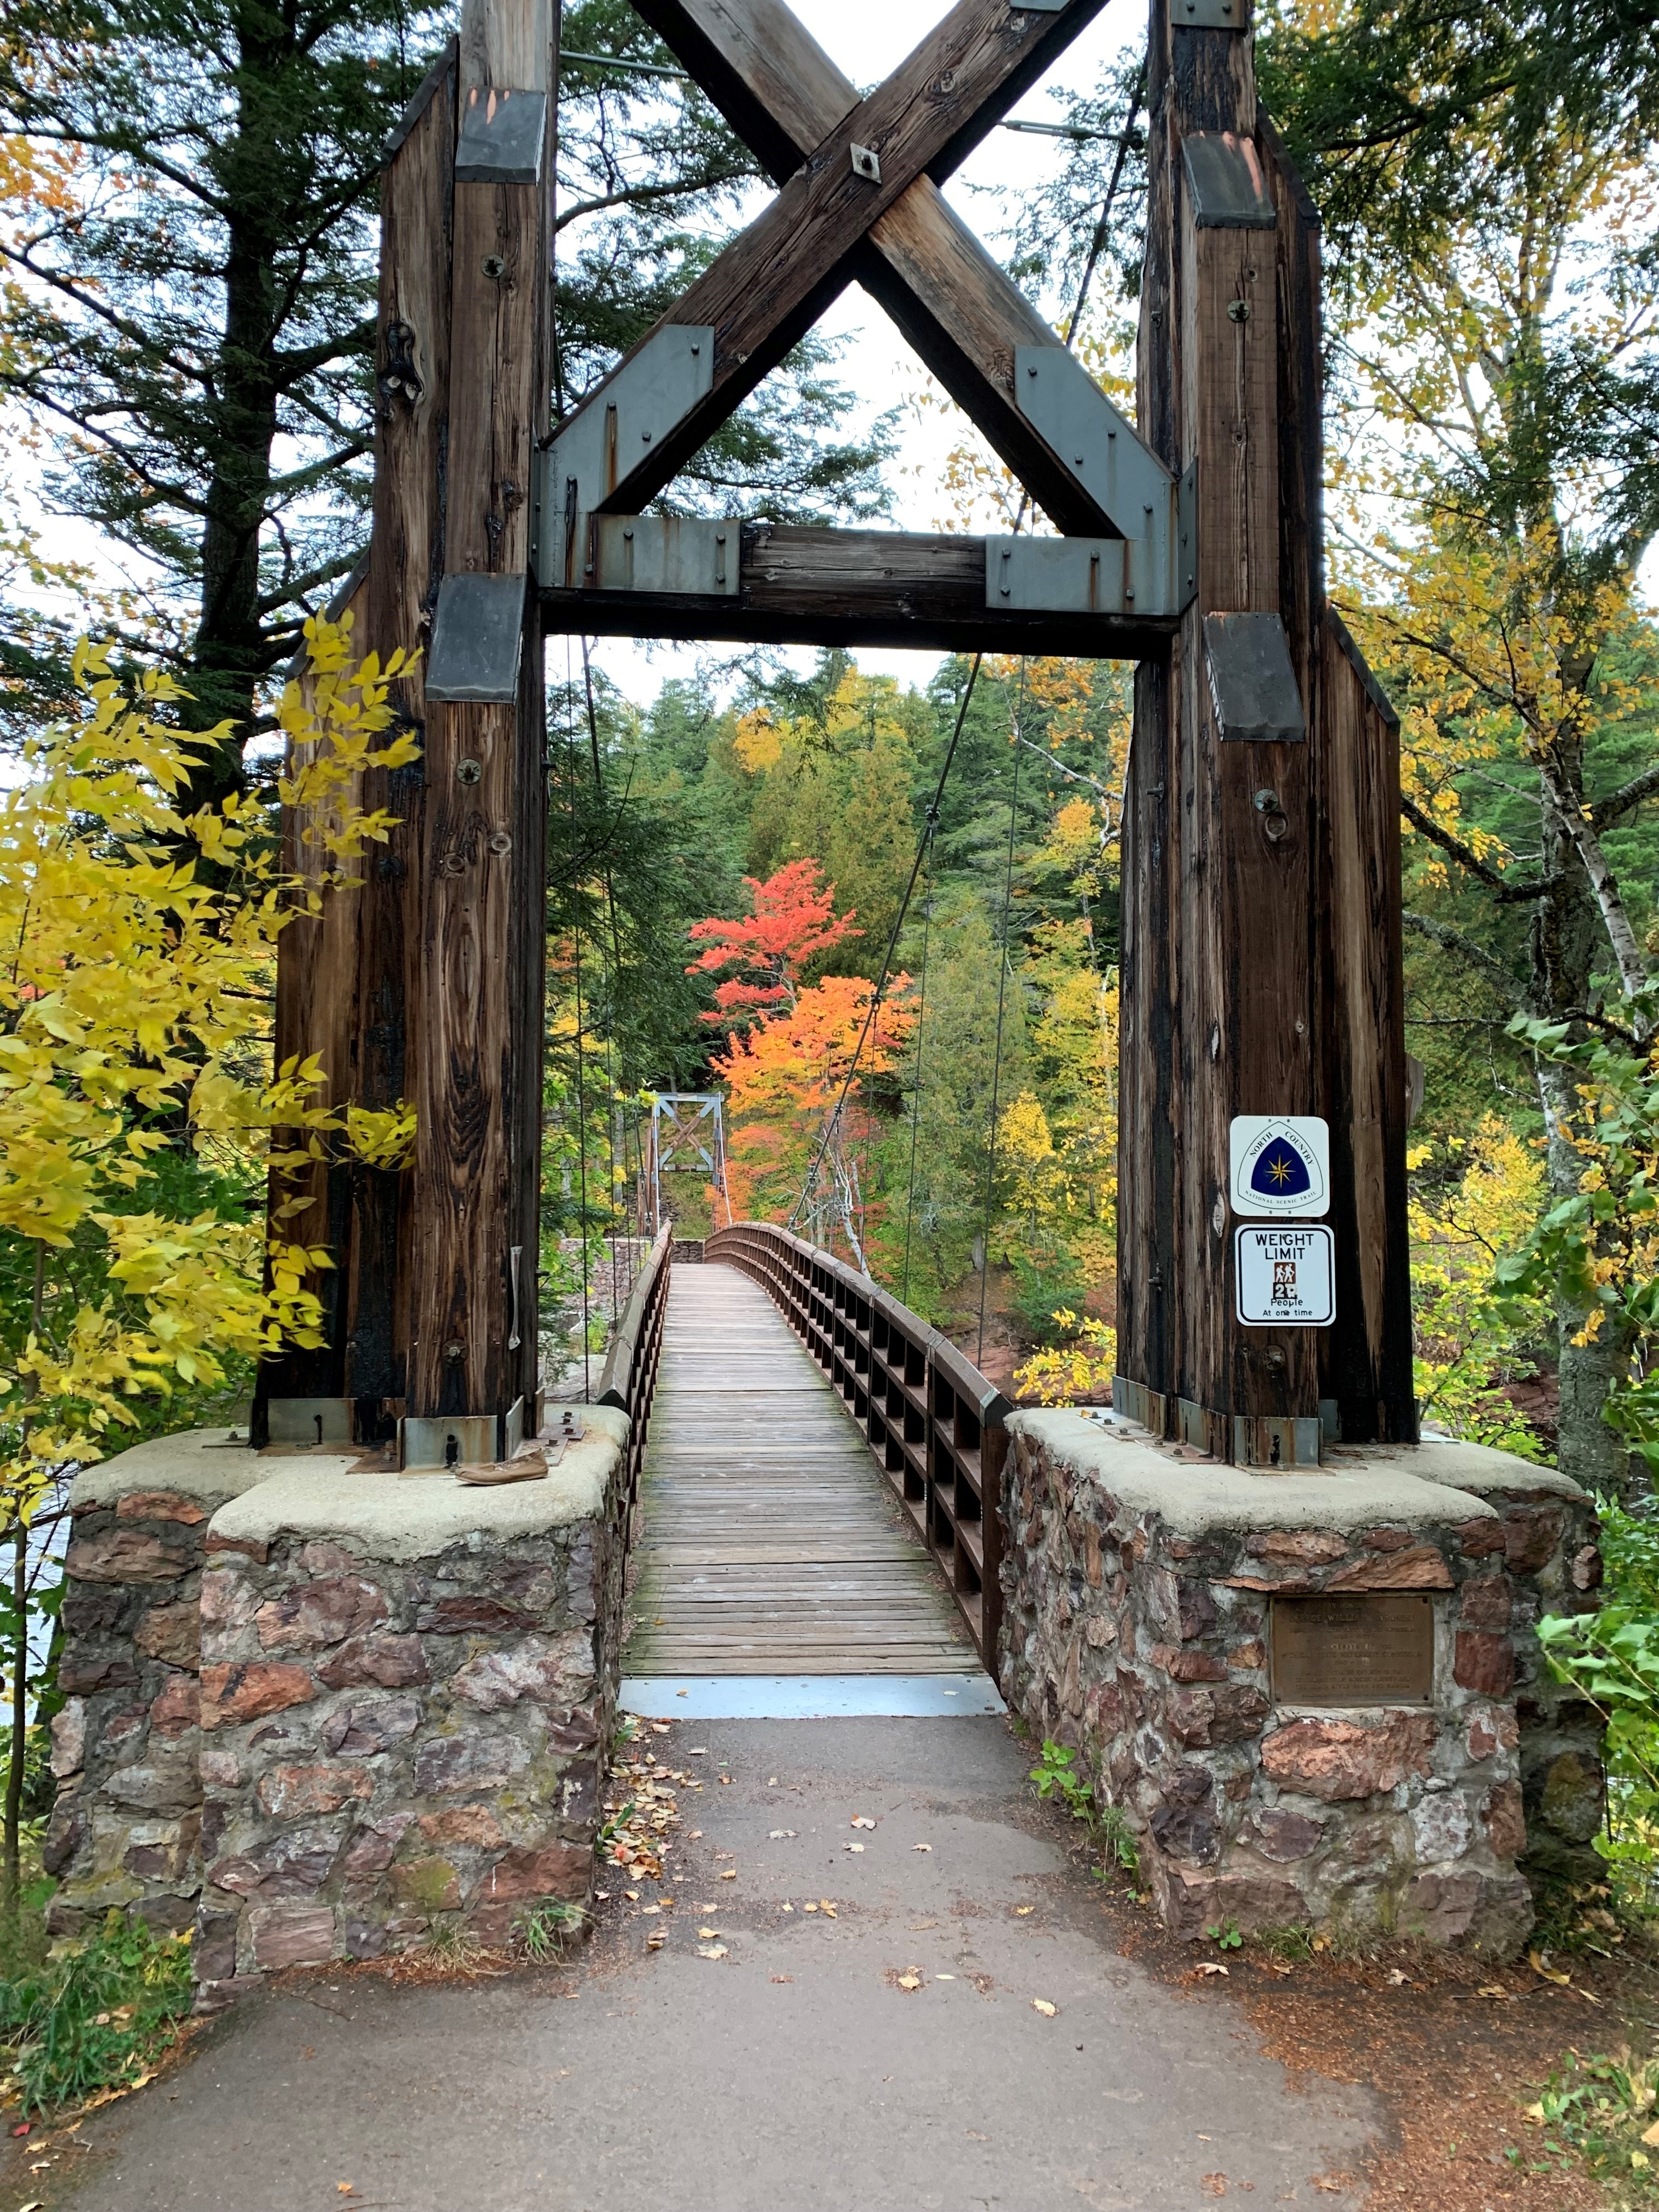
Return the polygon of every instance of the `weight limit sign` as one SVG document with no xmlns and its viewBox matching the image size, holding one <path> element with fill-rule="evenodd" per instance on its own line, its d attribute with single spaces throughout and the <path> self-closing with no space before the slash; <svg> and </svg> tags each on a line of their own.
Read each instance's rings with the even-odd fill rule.
<svg viewBox="0 0 1659 2212">
<path fill-rule="evenodd" d="M 1320 1224 L 1291 1226 L 1241 1225 L 1236 1232 L 1236 1293 L 1237 1318 L 1243 1324 L 1265 1326 L 1326 1326 L 1334 1320 L 1334 1238 L 1331 1230 Z"/>
</svg>

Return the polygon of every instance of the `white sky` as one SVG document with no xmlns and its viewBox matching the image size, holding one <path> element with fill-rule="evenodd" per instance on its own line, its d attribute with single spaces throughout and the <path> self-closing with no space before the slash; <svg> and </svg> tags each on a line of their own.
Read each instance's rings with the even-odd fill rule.
<svg viewBox="0 0 1659 2212">
<path fill-rule="evenodd" d="M 872 86 L 891 71 L 946 9 L 945 0 L 792 0 L 797 15 L 854 82 Z M 926 373 L 878 306 L 854 285 L 835 303 L 821 326 L 848 342 L 833 373 L 856 394 L 855 426 L 921 392 Z M 996 233 L 1009 222 L 1014 199 L 1058 168 L 1066 150 L 1062 140 L 995 130 L 945 189 L 955 207 L 996 251 Z M 1103 65 L 1122 47 L 1145 40 L 1145 0 L 1109 0 L 1099 17 L 1079 37 L 1047 81 L 1027 94 L 1013 112 L 1030 119 L 1055 121 L 1060 111 L 1051 88 L 1092 88 Z M 937 469 L 953 439 L 945 418 L 910 413 L 902 425 L 901 449 L 891 468 L 894 527 L 927 530 L 939 526 L 943 502 L 933 490 Z M 85 522 L 47 514 L 38 505 L 40 458 L 24 453 L 9 472 L 49 557 L 80 560 L 112 580 L 133 577 L 131 559 Z M 605 639 L 593 655 L 628 696 L 643 703 L 671 674 L 690 675 L 699 658 L 696 647 Z M 860 666 L 923 684 L 940 661 L 937 653 L 868 651 L 859 654 Z M 804 647 L 787 657 L 804 672 L 816 656 Z"/>
</svg>

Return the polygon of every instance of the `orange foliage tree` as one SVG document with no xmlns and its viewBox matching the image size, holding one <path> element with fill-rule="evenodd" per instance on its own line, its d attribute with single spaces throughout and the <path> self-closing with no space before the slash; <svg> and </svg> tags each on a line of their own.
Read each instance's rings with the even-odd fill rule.
<svg viewBox="0 0 1659 2212">
<path fill-rule="evenodd" d="M 747 1035 L 732 1032 L 726 1054 L 715 1055 L 712 1065 L 727 1095 L 727 1184 L 733 1219 L 787 1219 L 799 1193 L 826 1118 L 835 1109 L 869 1013 L 873 986 L 867 978 L 834 976 L 798 992 L 788 1008 L 756 1021 Z M 837 1124 L 834 1146 L 837 1159 L 824 1163 L 827 1177 L 843 1170 L 879 1133 L 865 1092 L 870 1079 L 891 1066 L 906 1045 L 915 1018 L 908 1002 L 908 978 L 900 975 L 890 982 L 859 1059 L 859 1073 Z"/>
<path fill-rule="evenodd" d="M 705 948 L 686 973 L 738 970 L 716 988 L 716 1009 L 702 1018 L 738 1030 L 769 1014 L 796 1005 L 801 972 L 811 958 L 861 933 L 854 927 L 854 912 L 835 915 L 835 884 L 821 884 L 819 861 L 805 857 L 785 865 L 763 882 L 744 878 L 752 901 L 752 914 L 734 919 L 708 917 L 692 925 L 690 938 Z"/>
</svg>

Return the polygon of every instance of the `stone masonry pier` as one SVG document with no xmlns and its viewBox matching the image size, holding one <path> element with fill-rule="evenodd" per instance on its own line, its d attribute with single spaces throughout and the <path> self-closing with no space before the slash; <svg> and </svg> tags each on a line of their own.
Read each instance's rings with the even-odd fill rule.
<svg viewBox="0 0 1659 2212">
<path fill-rule="evenodd" d="M 1450 1441 L 1340 1452 L 1317 1474 L 1252 1475 L 1161 1443 L 1125 1420 L 1103 1425 L 1068 1411 L 1014 1413 L 1006 1491 L 1004 1696 L 1036 1733 L 1077 1747 L 1100 1803 L 1116 1807 L 1137 1837 L 1144 1869 L 1167 1924 L 1186 1936 L 1231 1922 L 1247 1930 L 1292 1923 L 1410 1936 L 1502 1954 L 1516 1949 L 1534 1920 L 1533 1886 L 1553 1875 L 1595 1880 L 1604 1786 L 1597 1716 L 1547 1675 L 1534 1629 L 1541 1613 L 1593 1609 L 1601 1572 L 1590 1501 L 1569 1479 L 1493 1450 Z M 1394 1702 L 1356 1691 L 1352 1705 L 1297 1702 L 1274 1680 L 1273 1613 L 1307 1597 L 1420 1593 L 1431 1608 L 1431 1658 L 1419 1699 Z"/>
<path fill-rule="evenodd" d="M 200 2002 L 215 2005 L 273 1969 L 415 1946 L 447 1924 L 502 1943 L 518 1916 L 542 1903 L 583 1906 L 591 1890 L 600 1770 L 614 1720 L 621 1613 L 625 1415 L 591 1407 L 586 1436 L 544 1480 L 478 1490 L 440 1469 L 405 1474 L 362 1470 L 342 1455 L 262 1455 L 226 1449 L 216 1432 L 148 1444 L 87 1473 L 75 1485 L 63 1678 L 70 1695 L 53 1729 L 58 1790 L 46 1861 L 60 1879 L 51 1923 L 59 1935 L 115 1906 L 170 1929 L 193 1925 Z"/>
</svg>

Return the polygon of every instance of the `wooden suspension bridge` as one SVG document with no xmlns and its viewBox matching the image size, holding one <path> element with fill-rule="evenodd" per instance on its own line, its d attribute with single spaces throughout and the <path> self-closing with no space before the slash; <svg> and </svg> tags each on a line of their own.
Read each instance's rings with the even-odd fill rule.
<svg viewBox="0 0 1659 2212">
<path fill-rule="evenodd" d="M 552 0 L 465 0 L 461 28 L 393 134 L 383 182 L 374 534 L 346 599 L 361 647 L 425 647 L 393 703 L 422 742 L 416 767 L 367 776 L 362 800 L 398 818 L 363 884 L 282 940 L 276 1054 L 317 1053 L 355 1103 L 416 1108 L 416 1154 L 404 1173 L 319 1158 L 299 1194 L 340 1263 L 325 1279 L 326 1347 L 267 1362 L 255 1405 L 256 1437 L 395 1443 L 405 1466 L 507 1455 L 539 1420 L 537 1306 L 547 811 L 544 642 L 559 632 L 1115 656 L 1138 664 L 1123 848 L 1118 1404 L 1153 1431 L 1243 1465 L 1307 1465 L 1332 1434 L 1353 1443 L 1412 1439 L 1395 726 L 1323 587 L 1319 218 L 1256 99 L 1246 0 L 1152 0 L 1146 83 L 1150 191 L 1135 422 L 1118 411 L 965 228 L 939 188 L 1094 15 L 1102 0 L 959 0 L 884 83 L 861 97 L 780 0 L 638 0 L 640 11 L 778 180 L 778 194 L 599 386 L 553 420 L 550 253 L 559 14 Z M 648 511 L 683 465 L 850 282 L 867 288 L 1019 478 L 1056 534 L 994 538 L 784 528 L 740 515 L 684 520 Z M 994 1638 L 994 1470 L 945 1346 L 892 1356 L 894 1316 L 858 1276 L 782 1304 L 864 1427 L 982 1639 Z M 1241 1318 L 1228 1188 L 1229 1123 L 1242 1115 L 1319 1116 L 1328 1124 L 1335 1321 L 1327 1327 L 1265 1326 Z M 683 1486 L 695 1482 L 691 1334 L 665 1373 Z M 764 1277 L 769 1262 L 738 1225 L 740 1265 Z"/>
</svg>

